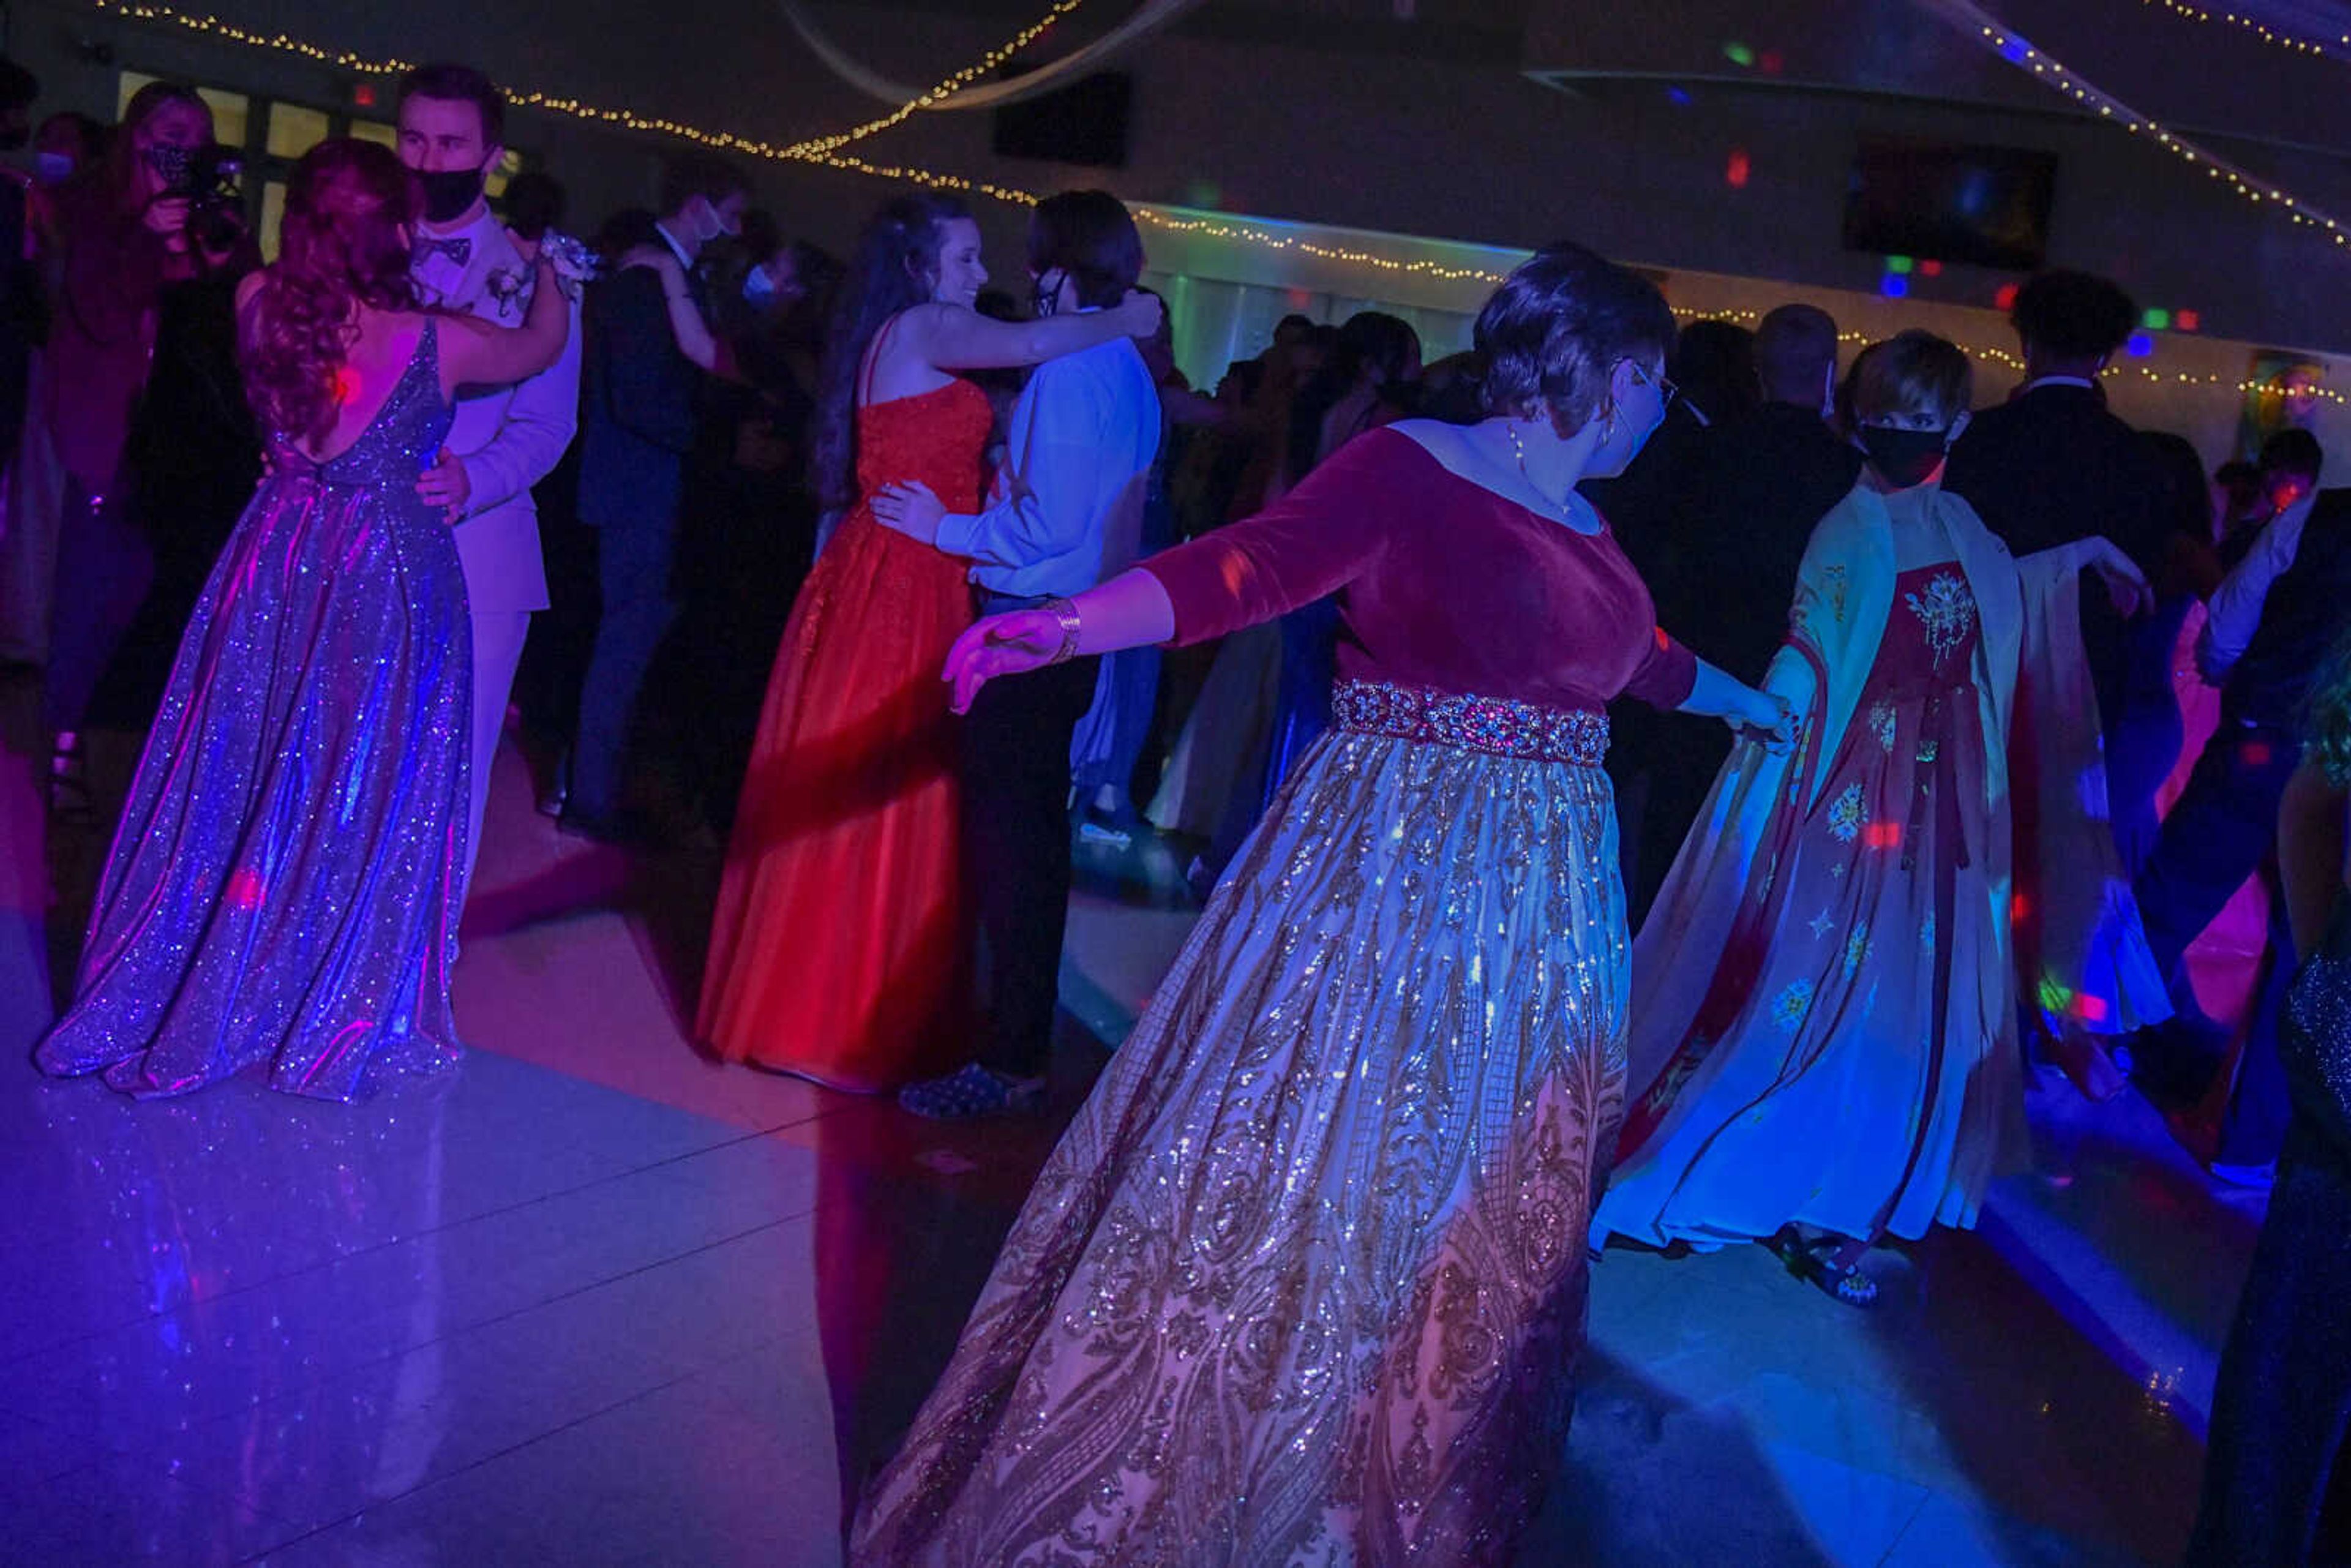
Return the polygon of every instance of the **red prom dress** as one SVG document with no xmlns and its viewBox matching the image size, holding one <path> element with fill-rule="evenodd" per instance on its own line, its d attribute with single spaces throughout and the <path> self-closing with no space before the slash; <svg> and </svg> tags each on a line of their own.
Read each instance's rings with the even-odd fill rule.
<svg viewBox="0 0 2351 1568">
<path fill-rule="evenodd" d="M 852 1092 L 877 1092 L 951 1068 L 967 1041 L 971 916 L 961 872 L 956 731 L 940 674 L 952 643 L 974 620 L 966 562 L 884 528 L 866 500 L 884 483 L 921 480 L 953 512 L 977 511 L 992 409 L 978 387 L 959 379 L 925 392 L 867 405 L 859 411 L 859 500 L 818 562 L 793 612 L 779 648 L 725 867 L 697 1020 L 697 1034 L 725 1061 L 747 1061 Z"/>
</svg>

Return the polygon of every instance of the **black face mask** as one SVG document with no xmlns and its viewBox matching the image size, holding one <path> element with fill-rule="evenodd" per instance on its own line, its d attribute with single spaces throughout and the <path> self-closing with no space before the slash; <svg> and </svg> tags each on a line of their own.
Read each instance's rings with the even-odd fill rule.
<svg viewBox="0 0 2351 1568">
<path fill-rule="evenodd" d="M 423 211 L 425 221 L 438 225 L 451 224 L 469 212 L 483 192 L 485 176 L 479 169 L 460 169 L 418 173 L 423 202 Z"/>
<path fill-rule="evenodd" d="M 1945 457 L 1948 437 L 1947 431 L 1917 431 L 1865 425 L 1857 432 L 1864 447 L 1881 477 L 1896 489 L 1911 488 L 1927 481 Z"/>
</svg>

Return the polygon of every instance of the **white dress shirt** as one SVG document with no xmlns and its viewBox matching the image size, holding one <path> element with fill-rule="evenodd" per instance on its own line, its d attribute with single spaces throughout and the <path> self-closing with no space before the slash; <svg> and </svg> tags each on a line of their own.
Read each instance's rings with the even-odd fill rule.
<svg viewBox="0 0 2351 1568">
<path fill-rule="evenodd" d="M 2219 685 L 2250 645 L 2257 631 L 2268 593 L 2274 581 L 2294 566 L 2305 525 L 2319 494 L 2314 488 L 2265 525 L 2245 557 L 2213 593 L 2208 604 L 2208 619 L 2198 643 L 2198 665 L 2209 683 Z"/>
<path fill-rule="evenodd" d="M 1131 563 L 1138 553 L 1150 472 L 1160 441 L 1161 421 L 1157 389 L 1132 340 L 1123 338 L 1046 362 L 1034 371 L 1011 414 L 1006 458 L 985 509 L 975 515 L 950 514 L 940 520 L 937 547 L 972 560 L 971 580 L 988 594 L 1029 599 L 1081 593 Z"/>
<path fill-rule="evenodd" d="M 566 344 L 555 365 L 517 383 L 461 396 L 445 444 L 465 467 L 472 490 L 455 533 L 473 611 L 514 612 L 545 609 L 549 602 L 531 487 L 555 467 L 574 437 L 578 417 L 580 342 L 579 305 L 574 300 Z M 424 235 L 429 240 L 466 239 L 471 249 L 464 264 L 438 252 L 427 256 L 413 271 L 423 305 L 467 314 L 512 329 L 523 324 L 534 287 L 537 269 L 523 258 L 502 224 L 486 207 L 473 222 L 459 229 Z"/>
</svg>

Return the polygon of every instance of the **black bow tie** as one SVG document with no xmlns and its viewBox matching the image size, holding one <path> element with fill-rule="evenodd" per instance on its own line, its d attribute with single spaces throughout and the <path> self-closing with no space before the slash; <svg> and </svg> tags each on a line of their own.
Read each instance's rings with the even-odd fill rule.
<svg viewBox="0 0 2351 1568">
<path fill-rule="evenodd" d="M 412 265 L 421 267 L 432 259 L 436 254 L 447 256 L 454 263 L 462 267 L 469 261 L 473 246 L 472 238 L 464 235 L 444 238 L 420 235 L 413 241 L 412 252 Z"/>
</svg>

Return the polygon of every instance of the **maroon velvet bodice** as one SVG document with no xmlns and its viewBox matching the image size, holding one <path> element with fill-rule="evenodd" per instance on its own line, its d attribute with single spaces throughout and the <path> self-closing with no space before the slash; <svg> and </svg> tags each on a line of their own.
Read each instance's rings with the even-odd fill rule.
<svg viewBox="0 0 2351 1568">
<path fill-rule="evenodd" d="M 1349 443 L 1280 502 L 1258 515 L 1150 559 L 1145 567 L 1164 584 L 1175 606 L 1177 643 L 1198 643 L 1337 593 L 1342 616 L 1338 678 L 1512 699 L 1561 708 L 1598 709 L 1623 692 L 1667 708 L 1687 698 L 1695 677 L 1695 657 L 1658 629 L 1650 594 L 1609 530 L 1584 535 L 1454 474 L 1405 433 L 1377 429 Z"/>
</svg>

